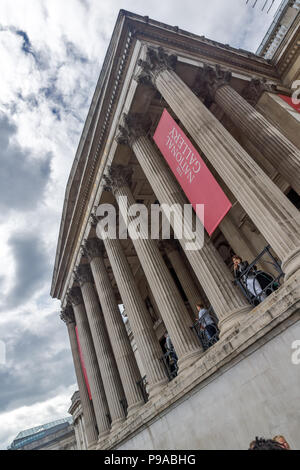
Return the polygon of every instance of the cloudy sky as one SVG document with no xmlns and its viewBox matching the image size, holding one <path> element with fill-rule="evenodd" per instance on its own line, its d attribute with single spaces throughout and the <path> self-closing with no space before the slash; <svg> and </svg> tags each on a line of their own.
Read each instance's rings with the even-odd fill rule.
<svg viewBox="0 0 300 470">
<path fill-rule="evenodd" d="M 0 275 L 0 340 L 6 344 L 6 364 L 0 364 L 0 448 L 5 448 L 20 431 L 67 415 L 71 395 L 76 387 L 66 328 L 59 318 L 59 302 L 51 299 L 49 293 L 65 187 L 97 79 L 119 9 L 126 9 L 233 46 L 255 51 L 264 35 L 280 2 L 276 0 L 270 14 L 260 12 L 265 0 L 258 0 L 256 8 L 252 9 L 253 0 L 224 0 L 122 0 L 1 0 L 0 5 L 0 246 L 1 252 Z"/>
</svg>

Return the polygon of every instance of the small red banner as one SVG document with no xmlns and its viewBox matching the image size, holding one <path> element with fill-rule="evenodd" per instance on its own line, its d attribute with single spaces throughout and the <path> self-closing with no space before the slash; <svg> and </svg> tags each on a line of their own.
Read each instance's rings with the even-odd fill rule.
<svg viewBox="0 0 300 470">
<path fill-rule="evenodd" d="M 279 94 L 278 96 L 286 102 L 292 107 L 299 113 L 300 113 L 300 103 L 296 104 L 297 103 L 293 103 L 293 101 L 292 97 L 291 97 L 284 95 Z"/>
<path fill-rule="evenodd" d="M 204 226 L 209 235 L 213 233 L 232 206 L 229 200 L 190 141 L 165 109 L 155 132 L 153 138 L 187 197 Z M 197 205 L 204 204 L 204 221 L 201 211 L 197 209 Z"/>
<path fill-rule="evenodd" d="M 84 376 L 87 389 L 90 401 L 91 399 L 92 401 L 92 397 L 89 384 L 86 370 L 83 357 L 81 348 L 79 340 L 77 325 L 75 328 L 77 341 L 80 358 L 81 365 Z"/>
</svg>

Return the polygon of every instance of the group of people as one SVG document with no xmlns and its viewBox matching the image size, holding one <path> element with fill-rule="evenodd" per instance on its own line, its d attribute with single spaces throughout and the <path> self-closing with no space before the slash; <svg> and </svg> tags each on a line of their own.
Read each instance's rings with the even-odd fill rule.
<svg viewBox="0 0 300 470">
<path fill-rule="evenodd" d="M 202 342 L 204 343 L 204 349 L 208 348 L 215 342 L 219 339 L 218 337 L 219 331 L 216 323 L 213 318 L 210 314 L 208 309 L 205 308 L 204 304 L 200 303 L 196 305 L 198 312 L 198 317 L 195 319 L 200 330 Z M 165 338 L 165 342 L 164 346 L 171 371 L 178 366 L 177 365 L 178 358 L 168 332 L 166 332 L 164 336 Z"/>
<path fill-rule="evenodd" d="M 240 256 L 235 254 L 232 258 L 233 264 L 234 275 L 235 279 L 239 281 L 244 291 L 247 295 L 248 299 L 255 305 L 257 305 L 264 300 L 271 292 L 278 287 L 275 285 L 273 277 L 268 273 L 257 269 L 256 265 L 250 267 L 248 261 L 243 261 Z"/>
<path fill-rule="evenodd" d="M 250 443 L 249 450 L 290 450 L 290 447 L 284 436 L 280 435 L 277 435 L 271 439 L 267 439 L 261 438 L 256 437 L 256 439 Z"/>
</svg>

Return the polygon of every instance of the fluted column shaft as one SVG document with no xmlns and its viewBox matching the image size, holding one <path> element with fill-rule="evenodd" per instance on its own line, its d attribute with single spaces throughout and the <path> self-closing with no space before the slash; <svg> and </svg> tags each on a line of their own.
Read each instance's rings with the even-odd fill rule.
<svg viewBox="0 0 300 470">
<path fill-rule="evenodd" d="M 177 354 L 179 361 L 179 368 L 189 363 L 190 359 L 200 353 L 200 347 L 199 342 L 191 329 L 192 323 L 189 314 L 179 293 L 175 283 L 166 265 L 160 252 L 156 241 L 149 238 L 133 238 L 132 241 L 141 264 L 165 325 L 169 334 Z M 119 206 L 120 212 L 124 220 L 132 221 L 135 217 L 128 214 L 129 207 L 135 204 L 135 200 L 128 185 L 119 184 L 114 189 L 114 193 Z"/>
<path fill-rule="evenodd" d="M 201 298 L 201 294 L 197 288 L 193 279 L 179 252 L 178 251 L 175 246 L 167 246 L 166 253 L 179 280 L 183 290 L 187 298 L 191 308 L 194 314 L 193 317 L 193 321 L 197 316 L 196 311 L 197 313 L 196 305 L 203 302 Z"/>
<path fill-rule="evenodd" d="M 162 69 L 158 72 L 155 82 L 157 88 L 176 114 L 197 144 L 220 175 L 225 183 L 237 199 L 268 242 L 283 261 L 282 266 L 287 278 L 300 268 L 300 227 L 299 212 L 263 171 L 223 126 L 194 94 L 191 90 L 173 70 Z"/>
<path fill-rule="evenodd" d="M 92 397 L 99 433 L 99 438 L 104 439 L 108 434 L 110 430 L 110 426 L 108 418 L 109 411 L 102 379 L 99 368 L 96 354 L 91 333 L 85 308 L 83 303 L 74 305 L 73 306 L 78 332 L 80 345 L 81 347 L 86 369 Z"/>
<path fill-rule="evenodd" d="M 115 296 L 103 259 L 98 256 L 91 259 L 90 264 L 104 317 L 117 365 L 127 401 L 129 414 L 135 410 L 144 403 L 141 395 L 141 391 L 137 384 L 141 379 L 139 371 L 124 323 L 121 316 Z"/>
<path fill-rule="evenodd" d="M 68 322 L 67 325 L 73 360 L 79 391 L 81 404 L 85 422 L 85 427 L 87 443 L 89 448 L 93 448 L 97 444 L 98 434 L 96 428 L 97 424 L 92 401 L 89 397 L 87 388 L 85 382 L 84 376 L 81 365 L 80 357 L 77 340 L 75 326 L 75 322 Z"/>
<path fill-rule="evenodd" d="M 81 282 L 81 289 L 87 314 L 93 340 L 100 370 L 112 422 L 111 425 L 113 429 L 119 425 L 125 418 L 124 411 L 121 402 L 124 398 L 124 394 L 112 348 L 109 339 L 104 320 L 103 314 L 100 308 L 95 288 L 91 282 Z"/>
<path fill-rule="evenodd" d="M 167 381 L 163 365 L 160 359 L 162 356 L 162 350 L 154 331 L 152 323 L 144 302 L 136 285 L 133 274 L 124 253 L 119 240 L 106 238 L 104 242 L 105 247 L 113 272 L 130 323 L 140 357 L 143 365 L 146 372 L 150 398 L 156 394 Z"/>
<path fill-rule="evenodd" d="M 229 85 L 223 85 L 216 90 L 214 98 L 216 102 L 230 118 L 239 129 L 255 144 L 268 160 L 293 188 L 300 195 L 300 150 L 270 122 Z"/>
<path fill-rule="evenodd" d="M 214 245 L 206 235 L 203 248 L 198 250 L 186 250 L 186 232 L 178 240 L 185 252 L 186 256 L 190 263 L 216 314 L 220 321 L 220 328 L 223 334 L 235 324 L 239 322 L 250 309 L 249 305 L 239 290 L 232 283 L 233 279 L 231 274 Z M 154 146 L 146 136 L 141 136 L 132 143 L 133 150 L 149 182 L 161 205 L 165 204 L 170 207 L 176 205 L 183 208 L 188 202 L 174 176 L 161 155 L 157 151 Z M 170 221 L 175 231 L 174 220 L 172 217 Z"/>
</svg>

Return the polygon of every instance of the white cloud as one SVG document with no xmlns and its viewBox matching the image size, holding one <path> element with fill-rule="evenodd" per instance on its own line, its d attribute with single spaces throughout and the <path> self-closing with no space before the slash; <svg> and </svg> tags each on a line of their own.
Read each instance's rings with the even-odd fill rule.
<svg viewBox="0 0 300 470">
<path fill-rule="evenodd" d="M 70 398 L 76 389 L 75 384 L 66 388 L 62 388 L 59 394 L 55 397 L 40 403 L 36 403 L 31 406 L 22 406 L 10 412 L 1 414 L 0 441 L 0 449 L 5 449 L 9 446 L 20 431 L 51 422 L 68 416 L 68 409 L 71 404 Z M 16 423 L 18 423 L 18 427 L 16 429 Z"/>
</svg>

